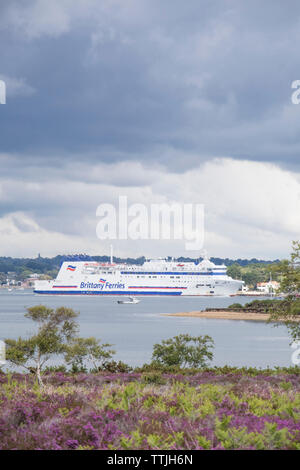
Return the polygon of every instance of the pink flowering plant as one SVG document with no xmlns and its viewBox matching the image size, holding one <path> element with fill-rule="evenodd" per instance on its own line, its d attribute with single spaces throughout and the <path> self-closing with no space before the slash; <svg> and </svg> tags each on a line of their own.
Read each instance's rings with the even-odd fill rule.
<svg viewBox="0 0 300 470">
<path fill-rule="evenodd" d="M 185 371 L 176 374 L 152 372 L 69 374 L 61 372 L 49 372 L 44 374 L 44 386 L 40 387 L 33 374 L 0 374 L 0 449 L 158 449 L 300 449 L 300 392 L 299 367 L 285 371 L 247 371 L 223 368 L 219 369 L 209 369 L 192 373 Z"/>
</svg>

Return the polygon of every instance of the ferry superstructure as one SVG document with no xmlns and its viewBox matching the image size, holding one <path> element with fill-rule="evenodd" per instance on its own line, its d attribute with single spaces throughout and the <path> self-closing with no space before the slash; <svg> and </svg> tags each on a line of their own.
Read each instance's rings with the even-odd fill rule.
<svg viewBox="0 0 300 470">
<path fill-rule="evenodd" d="M 160 258 L 145 261 L 143 265 L 135 265 L 93 262 L 93 261 L 64 261 L 55 280 L 47 281 L 36 281 L 34 292 L 38 294 L 63 295 L 110 295 L 159 296 L 163 295 L 174 296 L 226 296 L 236 294 L 243 284 L 243 281 L 235 280 L 228 276 L 225 265 L 217 265 L 206 259 L 198 263 L 171 261 Z"/>
</svg>

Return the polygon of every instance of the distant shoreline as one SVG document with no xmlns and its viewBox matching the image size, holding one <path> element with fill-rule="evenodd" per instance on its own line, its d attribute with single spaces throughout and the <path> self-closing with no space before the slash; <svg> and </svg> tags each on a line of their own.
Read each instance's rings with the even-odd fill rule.
<svg viewBox="0 0 300 470">
<path fill-rule="evenodd" d="M 237 320 L 258 321 L 267 322 L 269 319 L 269 314 L 264 313 L 244 312 L 246 313 L 240 312 L 236 312 L 232 311 L 230 312 L 225 310 L 221 311 L 194 311 L 188 312 L 170 313 L 166 313 L 160 314 L 164 316 L 185 317 L 190 317 L 210 319 L 216 319 Z M 282 321 L 281 319 L 277 321 Z"/>
</svg>

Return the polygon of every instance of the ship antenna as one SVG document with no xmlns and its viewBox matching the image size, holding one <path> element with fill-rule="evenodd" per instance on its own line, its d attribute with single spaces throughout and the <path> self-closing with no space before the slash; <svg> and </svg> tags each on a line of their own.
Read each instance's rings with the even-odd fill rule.
<svg viewBox="0 0 300 470">
<path fill-rule="evenodd" d="M 113 262 L 113 245 L 110 245 L 110 263 L 112 266 Z"/>
<path fill-rule="evenodd" d="M 201 253 L 202 256 L 204 260 L 209 260 L 209 258 L 208 253 L 206 249 L 203 249 Z"/>
</svg>

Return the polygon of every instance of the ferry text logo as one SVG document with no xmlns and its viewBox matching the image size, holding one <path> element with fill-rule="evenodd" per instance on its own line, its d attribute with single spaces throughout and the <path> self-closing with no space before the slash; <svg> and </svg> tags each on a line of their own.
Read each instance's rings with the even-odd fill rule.
<svg viewBox="0 0 300 470">
<path fill-rule="evenodd" d="M 80 287 L 80 289 L 97 289 L 101 290 L 110 289 L 125 289 L 125 285 L 124 284 L 119 282 L 115 283 L 111 283 L 107 281 L 104 281 L 104 284 L 100 279 L 100 282 L 98 283 L 85 282 L 81 282 Z"/>
<path fill-rule="evenodd" d="M 113 204 L 105 203 L 99 205 L 96 211 L 96 215 L 101 218 L 96 227 L 97 237 L 102 240 L 124 240 L 128 239 L 135 240 L 185 240 L 185 250 L 198 250 L 203 248 L 204 238 L 204 205 L 188 203 L 184 204 L 177 203 L 167 204 L 151 204 L 149 208 L 145 205 L 140 203 L 136 203 L 128 205 L 127 196 L 119 196 L 119 203 L 117 209 Z"/>
<path fill-rule="evenodd" d="M 2 80 L 0 80 L 0 104 L 6 104 L 6 85 L 4 81 Z"/>
</svg>

